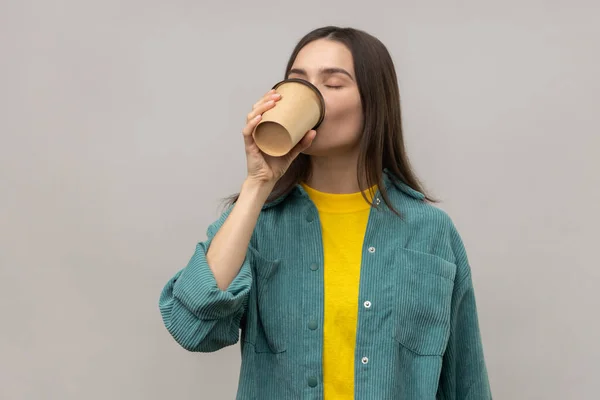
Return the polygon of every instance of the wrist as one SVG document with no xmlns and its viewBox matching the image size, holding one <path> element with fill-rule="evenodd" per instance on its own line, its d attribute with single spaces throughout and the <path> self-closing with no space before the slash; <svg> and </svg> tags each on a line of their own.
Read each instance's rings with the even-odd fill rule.
<svg viewBox="0 0 600 400">
<path fill-rule="evenodd" d="M 270 182 L 247 178 L 243 183 L 241 188 L 240 195 L 242 195 L 242 193 L 248 197 L 255 199 L 263 203 L 265 202 L 275 186 L 275 182 Z"/>
</svg>

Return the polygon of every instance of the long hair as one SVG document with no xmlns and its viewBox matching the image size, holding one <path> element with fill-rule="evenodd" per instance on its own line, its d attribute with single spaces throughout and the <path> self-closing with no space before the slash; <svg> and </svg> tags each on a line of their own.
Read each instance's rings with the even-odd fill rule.
<svg viewBox="0 0 600 400">
<path fill-rule="evenodd" d="M 399 215 L 391 203 L 383 181 L 383 172 L 386 168 L 392 175 L 413 189 L 424 194 L 427 201 L 436 202 L 433 198 L 426 194 L 412 169 L 407 156 L 403 136 L 399 89 L 397 77 L 392 59 L 387 49 L 380 40 L 362 30 L 329 26 L 314 30 L 303 37 L 296 45 L 286 66 L 285 77 L 287 78 L 298 54 L 307 44 L 319 39 L 333 40 L 345 45 L 350 51 L 353 58 L 357 84 L 360 95 L 364 120 L 364 126 L 359 145 L 360 146 L 357 170 L 357 177 L 360 188 L 370 188 L 377 184 L 385 203 L 393 212 Z M 288 193 L 297 185 L 311 175 L 309 156 L 301 153 L 291 164 L 287 171 L 277 182 L 267 201 L 270 202 Z M 240 195 L 235 195 L 229 198 L 229 204 L 233 204 Z M 364 192 L 365 201 L 370 203 Z"/>
</svg>

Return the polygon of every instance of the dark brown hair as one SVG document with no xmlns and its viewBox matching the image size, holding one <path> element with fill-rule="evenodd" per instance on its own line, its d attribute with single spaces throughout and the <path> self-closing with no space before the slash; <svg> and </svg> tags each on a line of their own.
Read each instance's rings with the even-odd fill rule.
<svg viewBox="0 0 600 400">
<path fill-rule="evenodd" d="M 286 79 L 300 50 L 309 43 L 319 39 L 326 39 L 336 41 L 346 46 L 352 54 L 357 84 L 361 100 L 364 119 L 364 127 L 360 142 L 360 152 L 357 169 L 357 179 L 361 189 L 370 188 L 377 184 L 386 205 L 398 215 L 390 201 L 382 179 L 384 169 L 413 189 L 425 194 L 425 198 L 432 203 L 436 201 L 425 193 L 410 165 L 405 149 L 403 136 L 399 89 L 394 64 L 388 51 L 381 41 L 366 32 L 357 29 L 329 26 L 314 30 L 303 37 L 294 48 L 286 67 L 285 76 Z M 268 202 L 288 193 L 298 184 L 306 180 L 311 175 L 309 156 L 301 153 L 292 163 L 284 175 L 279 179 L 267 201 Z M 237 200 L 237 195 L 229 198 L 229 205 Z"/>
</svg>

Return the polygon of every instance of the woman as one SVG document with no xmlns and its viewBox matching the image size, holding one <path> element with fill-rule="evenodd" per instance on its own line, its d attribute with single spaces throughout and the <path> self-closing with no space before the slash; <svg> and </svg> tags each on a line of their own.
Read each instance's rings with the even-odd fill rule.
<svg viewBox="0 0 600 400">
<path fill-rule="evenodd" d="M 190 351 L 212 352 L 237 342 L 241 338 L 242 360 L 237 399 L 472 399 L 481 400 L 491 398 L 479 331 L 469 264 L 461 239 L 448 215 L 432 205 L 418 183 L 406 157 L 402 135 L 398 85 L 391 57 L 381 41 L 360 30 L 325 27 L 311 32 L 298 43 L 287 66 L 286 77 L 306 79 L 320 89 L 326 101 L 326 117 L 316 132 L 311 130 L 287 156 L 274 158 L 260 152 L 251 134 L 264 112 L 276 106 L 280 96 L 271 90 L 253 106 L 243 130 L 248 173 L 239 193 L 219 220 L 208 228 L 208 240 L 198 244 L 190 263 L 169 281 L 160 297 L 160 309 L 166 327 L 179 344 Z"/>
</svg>

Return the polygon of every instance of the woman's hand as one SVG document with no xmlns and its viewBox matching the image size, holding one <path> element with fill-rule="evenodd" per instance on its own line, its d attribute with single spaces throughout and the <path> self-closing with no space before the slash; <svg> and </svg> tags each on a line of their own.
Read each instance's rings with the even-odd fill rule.
<svg viewBox="0 0 600 400">
<path fill-rule="evenodd" d="M 297 145 L 286 155 L 279 157 L 273 157 L 264 153 L 259 149 L 254 140 L 252 134 L 255 128 L 262 118 L 262 114 L 276 106 L 276 102 L 282 98 L 275 90 L 271 90 L 256 103 L 254 105 L 251 112 L 247 116 L 247 123 L 242 132 L 244 138 L 248 175 L 247 180 L 274 185 L 285 173 L 293 161 L 299 154 L 310 146 L 316 134 L 314 130 L 309 131 Z"/>
</svg>

